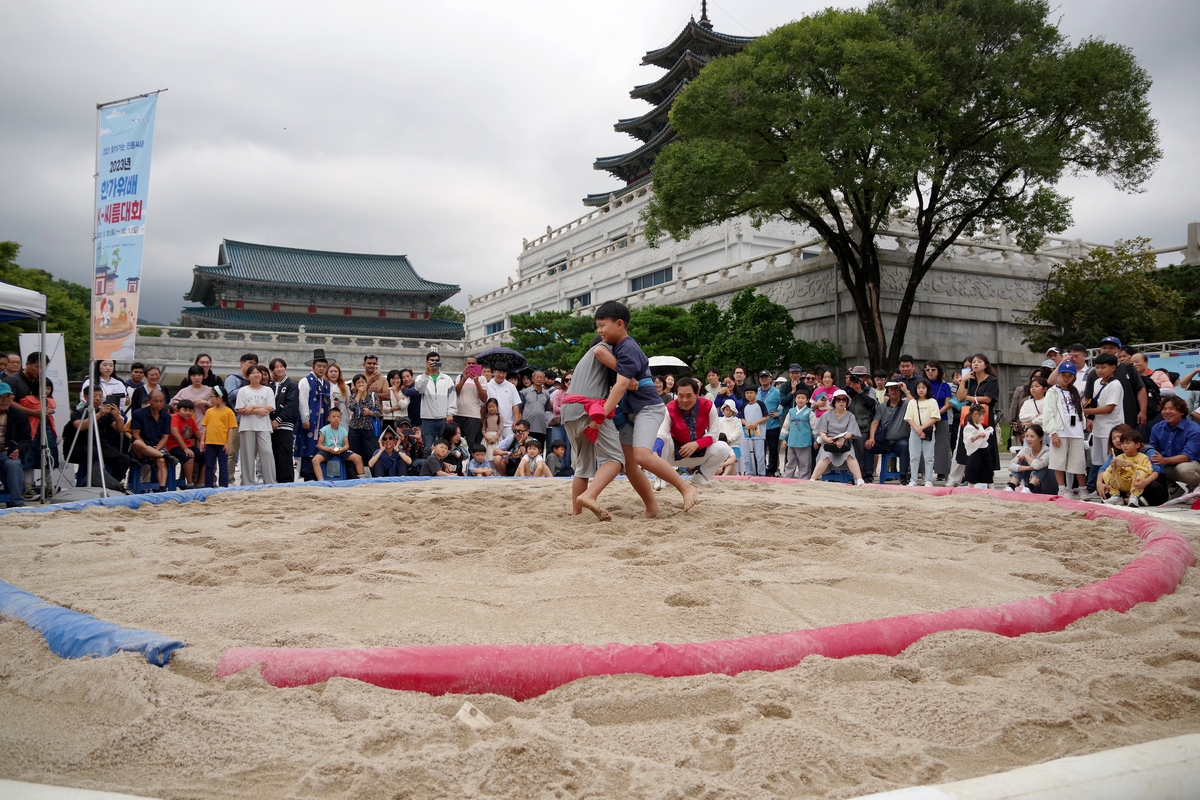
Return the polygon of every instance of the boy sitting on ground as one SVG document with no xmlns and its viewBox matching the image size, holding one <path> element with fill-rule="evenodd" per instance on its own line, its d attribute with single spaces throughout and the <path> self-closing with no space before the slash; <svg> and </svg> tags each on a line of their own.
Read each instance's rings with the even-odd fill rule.
<svg viewBox="0 0 1200 800">
<path fill-rule="evenodd" d="M 422 464 L 420 471 L 420 476 L 454 476 L 455 474 L 444 462 L 450 450 L 450 444 L 443 439 L 439 439 L 434 442 L 431 453 Z"/>
<path fill-rule="evenodd" d="M 1141 435 L 1135 431 L 1127 431 L 1120 436 L 1121 453 L 1114 457 L 1106 471 L 1101 485 L 1108 495 L 1103 501 L 1108 504 L 1126 504 L 1130 506 L 1148 505 L 1142 497 L 1142 489 L 1138 489 L 1138 483 L 1153 474 L 1153 466 L 1149 458 L 1142 452 L 1143 444 Z"/>
<path fill-rule="evenodd" d="M 559 472 L 563 469 L 565 462 L 565 454 L 566 450 L 565 443 L 560 440 L 556 440 L 550 444 L 550 453 L 545 457 L 546 465 L 552 476 L 557 477 L 562 477 Z"/>
<path fill-rule="evenodd" d="M 541 453 L 541 444 L 537 439 L 530 437 L 525 441 L 525 455 L 521 458 L 516 471 L 516 477 L 553 477 Z"/>
<path fill-rule="evenodd" d="M 329 411 L 328 416 L 329 423 L 320 429 L 317 445 L 318 452 L 312 459 L 313 471 L 317 481 L 324 480 L 321 465 L 332 457 L 339 456 L 346 462 L 353 464 L 359 476 L 365 471 L 360 455 L 349 450 L 348 443 L 348 428 L 342 426 L 342 414 L 340 409 L 334 408 Z"/>
<path fill-rule="evenodd" d="M 494 477 L 496 474 L 491 462 L 486 456 L 487 447 L 481 442 L 471 447 L 471 457 L 465 468 L 465 475 L 469 477 Z"/>
</svg>

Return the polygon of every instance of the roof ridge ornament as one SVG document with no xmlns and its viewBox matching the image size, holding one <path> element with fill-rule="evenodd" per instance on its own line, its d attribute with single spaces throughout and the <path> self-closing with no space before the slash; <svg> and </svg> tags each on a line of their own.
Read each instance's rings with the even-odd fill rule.
<svg viewBox="0 0 1200 800">
<path fill-rule="evenodd" d="M 712 30 L 713 26 L 707 15 L 707 0 L 702 0 L 702 12 L 699 24 L 707 29 Z"/>
</svg>

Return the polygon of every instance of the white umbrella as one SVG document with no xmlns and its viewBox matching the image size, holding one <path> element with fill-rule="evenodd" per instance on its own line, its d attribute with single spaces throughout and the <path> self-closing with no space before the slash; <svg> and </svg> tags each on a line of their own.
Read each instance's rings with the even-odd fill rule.
<svg viewBox="0 0 1200 800">
<path fill-rule="evenodd" d="M 648 359 L 650 370 L 653 375 L 673 374 L 682 371 L 686 371 L 690 370 L 690 366 L 684 360 L 671 356 L 653 356 Z"/>
</svg>

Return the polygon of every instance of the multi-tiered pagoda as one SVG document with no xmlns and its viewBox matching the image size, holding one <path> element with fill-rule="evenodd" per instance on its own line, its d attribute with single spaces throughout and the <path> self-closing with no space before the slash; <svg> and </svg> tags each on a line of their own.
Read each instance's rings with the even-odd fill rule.
<svg viewBox="0 0 1200 800">
<path fill-rule="evenodd" d="M 632 98 L 648 101 L 654 107 L 643 116 L 619 120 L 614 127 L 616 131 L 627 133 L 643 144 L 624 155 L 598 158 L 594 163 L 594 169 L 607 171 L 625 182 L 625 186 L 615 191 L 592 194 L 583 199 L 586 206 L 603 206 L 613 197 L 619 197 L 649 182 L 654 162 L 659 152 L 677 136 L 669 121 L 668 114 L 676 98 L 682 90 L 713 58 L 738 52 L 753 41 L 755 37 L 740 37 L 715 32 L 708 18 L 705 1 L 699 23 L 693 18 L 671 44 L 663 48 L 646 53 L 641 63 L 665 68 L 667 72 L 657 81 L 635 87 L 630 94 Z"/>
<path fill-rule="evenodd" d="M 216 266 L 194 266 L 192 287 L 184 299 L 203 305 L 181 309 L 183 326 L 239 330 L 290 331 L 304 327 L 306 332 L 346 336 L 392 337 L 411 339 L 457 339 L 463 337 L 462 323 L 431 318 L 433 310 L 460 290 L 458 285 L 431 282 L 419 277 L 405 255 L 375 255 L 308 250 L 222 240 Z"/>
</svg>

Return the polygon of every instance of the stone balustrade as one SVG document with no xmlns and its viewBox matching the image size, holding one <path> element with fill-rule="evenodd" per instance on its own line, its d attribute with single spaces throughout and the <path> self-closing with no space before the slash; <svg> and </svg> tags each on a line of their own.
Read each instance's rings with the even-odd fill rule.
<svg viewBox="0 0 1200 800">
<path fill-rule="evenodd" d="M 545 234 L 533 240 L 523 239 L 523 251 L 531 250 L 548 242 L 566 233 L 577 229 L 599 218 L 610 211 L 610 204 L 597 208 L 588 213 L 557 228 L 547 226 Z"/>
</svg>

